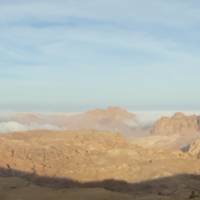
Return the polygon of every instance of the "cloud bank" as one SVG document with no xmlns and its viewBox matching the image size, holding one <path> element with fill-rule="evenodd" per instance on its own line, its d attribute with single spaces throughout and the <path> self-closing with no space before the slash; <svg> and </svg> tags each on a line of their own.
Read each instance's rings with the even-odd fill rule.
<svg viewBox="0 0 200 200">
<path fill-rule="evenodd" d="M 0 133 L 6 133 L 17 132 L 21 132 L 35 130 L 52 130 L 57 131 L 62 130 L 62 129 L 56 126 L 49 124 L 42 124 L 44 125 L 36 124 L 30 124 L 32 125 L 23 124 L 13 121 L 10 121 L 6 122 L 0 122 Z"/>
</svg>

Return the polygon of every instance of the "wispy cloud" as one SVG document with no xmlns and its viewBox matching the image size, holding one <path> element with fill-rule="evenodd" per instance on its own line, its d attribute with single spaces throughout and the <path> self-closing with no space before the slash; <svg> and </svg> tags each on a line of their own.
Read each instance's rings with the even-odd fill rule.
<svg viewBox="0 0 200 200">
<path fill-rule="evenodd" d="M 146 80 L 155 89 L 157 84 L 166 89 L 167 78 L 171 80 L 170 85 L 174 84 L 176 80 L 184 77 L 185 82 L 189 82 L 192 88 L 198 83 L 196 75 L 199 70 L 200 59 L 199 39 L 199 30 L 198 25 L 200 21 L 200 3 L 194 0 L 190 1 L 182 0 L 157 0 L 153 1 L 143 0 L 139 1 L 133 0 L 112 0 L 108 1 L 104 0 L 60 0 L 56 1 L 50 0 L 32 0 L 28 1 L 22 0 L 0 0 L 0 83 L 8 87 L 10 92 L 1 91 L 1 94 L 7 94 L 7 98 L 4 97 L 4 102 L 11 101 L 13 90 L 11 83 L 16 86 L 16 80 L 19 85 L 27 84 L 36 96 L 38 86 L 43 87 L 45 83 L 49 82 L 49 88 L 58 88 L 51 94 L 58 97 L 67 89 L 74 96 L 71 101 L 76 101 L 78 97 L 83 102 L 92 97 L 89 93 L 98 88 L 101 93 L 96 95 L 95 101 L 101 101 L 105 92 L 108 97 L 107 101 L 112 103 L 117 96 L 111 92 L 115 86 L 114 81 L 124 81 L 118 88 L 126 95 L 130 95 L 129 100 L 123 96 L 118 97 L 121 103 L 126 102 L 131 103 L 136 95 L 136 104 L 145 96 L 146 88 L 141 84 L 141 80 Z M 83 82 L 88 90 L 85 97 L 82 88 L 77 83 Z M 186 83 L 182 86 L 178 85 L 169 95 L 175 94 L 175 90 L 187 87 Z M 43 88 L 38 96 L 44 100 L 46 99 Z M 139 92 L 130 94 L 130 85 Z M 152 102 L 162 92 L 152 94 Z M 32 98 L 29 91 L 27 95 L 27 103 Z M 125 72 L 126 77 L 120 78 L 121 72 Z M 102 74 L 103 84 L 97 75 Z M 160 77 L 161 81 L 157 83 L 155 77 Z M 94 82 L 93 89 L 90 88 L 92 80 Z M 188 75 L 193 76 L 193 81 Z M 109 84 L 109 79 L 114 84 Z M 51 81 L 55 78 L 56 83 Z M 166 78 L 164 74 L 170 75 Z M 174 77 L 176 73 L 178 78 Z"/>
<path fill-rule="evenodd" d="M 58 21 L 61 23 L 65 21 L 69 17 L 81 18 L 88 19 L 106 21 L 119 23 L 122 22 L 131 23 L 137 22 L 160 23 L 166 25 L 184 25 L 184 27 L 188 25 L 192 25 L 199 22 L 199 14 L 198 16 L 199 8 L 199 2 L 195 1 L 177 0 L 173 1 L 171 0 L 167 1 L 163 0 L 154 0 L 153 2 L 145 0 L 138 1 L 134 0 L 127 0 L 123 1 L 123 3 L 119 0 L 112 0 L 108 1 L 102 0 L 87 0 L 83 1 L 79 0 L 57 0 L 59 1 L 46 0 L 38 1 L 40 0 L 20 1 L 8 1 L 1 4 L 1 22 L 6 20 L 8 22 L 21 22 L 21 20 L 34 19 L 40 19 L 45 20 L 52 23 Z"/>
</svg>

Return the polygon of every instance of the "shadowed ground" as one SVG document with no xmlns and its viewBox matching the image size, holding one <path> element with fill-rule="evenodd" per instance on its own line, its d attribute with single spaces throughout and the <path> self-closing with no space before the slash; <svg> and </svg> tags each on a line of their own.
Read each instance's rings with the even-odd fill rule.
<svg viewBox="0 0 200 200">
<path fill-rule="evenodd" d="M 86 182 L 81 182 L 66 178 L 38 176 L 35 174 L 28 173 L 21 171 L 11 169 L 0 168 L 0 200 L 14 200 L 18 199 L 23 200 L 44 200 L 48 199 L 53 200 L 61 199 L 78 200 L 117 200 L 122 199 L 127 200 L 131 199 L 146 200 L 168 199 L 173 200 L 196 199 L 200 199 L 200 176 L 196 175 L 182 174 L 170 177 L 161 178 L 149 181 L 142 182 L 138 183 L 129 183 L 125 181 L 117 180 L 110 180 Z"/>
</svg>

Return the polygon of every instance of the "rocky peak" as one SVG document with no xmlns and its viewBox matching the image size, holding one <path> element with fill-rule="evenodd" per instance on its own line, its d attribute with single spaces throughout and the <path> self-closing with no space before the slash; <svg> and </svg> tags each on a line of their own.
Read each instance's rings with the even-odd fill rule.
<svg viewBox="0 0 200 200">
<path fill-rule="evenodd" d="M 200 117 L 195 115 L 188 116 L 184 114 L 179 112 L 180 113 L 176 113 L 174 116 L 170 117 L 163 117 L 157 121 L 154 125 L 152 129 L 152 134 L 161 135 L 171 135 L 178 134 L 182 135 L 189 134 L 194 134 L 200 131 Z"/>
<path fill-rule="evenodd" d="M 101 118 L 107 118 L 111 120 L 121 120 L 135 118 L 135 115 L 132 113 L 131 113 L 124 109 L 117 107 L 109 107 L 106 109 L 98 109 L 92 110 L 87 112 L 86 114 L 92 116 L 90 117 Z"/>
</svg>

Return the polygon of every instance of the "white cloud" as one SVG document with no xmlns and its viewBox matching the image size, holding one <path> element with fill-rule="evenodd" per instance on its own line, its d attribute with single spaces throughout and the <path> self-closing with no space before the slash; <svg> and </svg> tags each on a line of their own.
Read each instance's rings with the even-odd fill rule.
<svg viewBox="0 0 200 200">
<path fill-rule="evenodd" d="M 184 58 L 184 63 L 190 63 L 199 64 L 199 51 L 191 52 L 180 42 L 178 37 L 167 37 L 158 33 L 162 28 L 171 29 L 175 26 L 179 34 L 187 28 L 199 22 L 198 7 L 188 1 L 168 1 L 160 0 L 150 1 L 144 0 L 140 1 L 128 0 L 123 1 L 117 0 L 113 0 L 107 1 L 103 0 L 85 1 L 80 0 L 56 1 L 46 0 L 44 1 L 16 1 L 19 3 L 14 3 L 14 1 L 9 1 L 1 5 L 0 10 L 0 38 L 1 46 L 0 51 L 2 55 L 1 65 L 8 63 L 18 63 L 27 65 L 31 64 L 38 65 L 68 65 L 72 64 L 79 65 L 84 64 L 84 61 L 89 61 L 88 65 L 95 65 L 96 61 L 92 62 L 92 58 L 97 60 L 96 56 L 107 49 L 116 49 L 125 50 L 134 53 L 134 51 L 144 54 L 154 55 L 159 58 L 172 63 L 180 63 Z M 113 65 L 120 62 L 114 63 L 113 59 Z M 140 28 L 141 24 L 144 28 Z"/>
<path fill-rule="evenodd" d="M 13 121 L 8 121 L 6 122 L 0 122 L 0 133 L 18 132 L 24 131 L 37 130 L 61 130 L 61 129 L 54 125 L 48 124 L 34 124 L 26 125 L 28 124 L 23 124 Z"/>
<path fill-rule="evenodd" d="M 0 78 L 1 102 L 8 104 L 12 102 L 24 104 L 30 101 L 45 106 L 47 101 L 68 103 L 75 102 L 86 104 L 90 98 L 90 103 L 96 101 L 102 103 L 102 97 L 106 97 L 104 103 L 116 103 L 127 101 L 126 105 L 134 103 L 138 97 L 138 102 L 144 99 L 150 103 L 152 98 L 154 103 L 160 101 L 160 96 L 166 101 L 182 88 L 182 94 L 186 88 L 185 100 L 190 96 L 198 102 L 198 97 L 195 92 L 189 92 L 199 84 L 198 72 L 200 63 L 198 41 L 199 41 L 198 26 L 200 19 L 198 1 L 178 0 L 140 0 L 108 0 L 40 0 L 10 0 L 6 1 L 0 0 Z M 185 78 L 184 82 L 178 83 L 174 79 L 181 76 Z M 151 88 L 155 89 L 152 93 L 147 95 Z M 187 90 L 188 84 L 189 82 L 191 87 Z M 12 74 L 7 70 L 11 68 Z M 178 98 L 183 99 L 181 94 Z M 190 74 L 193 78 L 188 78 Z"/>
<path fill-rule="evenodd" d="M 19 123 L 12 121 L 8 122 L 1 122 L 0 125 L 0 132 L 3 133 L 14 132 L 21 131 L 25 131 L 27 130 L 25 126 Z"/>
</svg>

